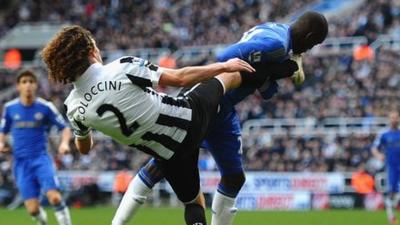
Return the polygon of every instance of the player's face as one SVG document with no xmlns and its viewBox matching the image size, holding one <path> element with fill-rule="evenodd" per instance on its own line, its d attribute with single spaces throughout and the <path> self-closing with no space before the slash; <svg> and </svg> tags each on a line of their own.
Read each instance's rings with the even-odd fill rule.
<svg viewBox="0 0 400 225">
<path fill-rule="evenodd" d="M 94 48 L 93 57 L 100 62 L 103 63 L 100 51 L 98 48 L 94 39 L 92 39 L 92 40 L 94 44 Z"/>
<path fill-rule="evenodd" d="M 399 124 L 400 118 L 399 113 L 397 112 L 392 112 L 391 114 L 390 112 L 389 119 L 391 127 L 393 127 L 397 128 Z"/>
<path fill-rule="evenodd" d="M 313 33 L 308 33 L 305 37 L 295 43 L 293 43 L 293 53 L 296 54 L 300 54 L 312 49 L 315 46 L 323 42 L 319 36 Z"/>
<path fill-rule="evenodd" d="M 31 97 L 35 96 L 37 88 L 37 83 L 35 79 L 31 77 L 27 76 L 21 78 L 17 85 L 17 89 L 21 97 Z"/>
</svg>

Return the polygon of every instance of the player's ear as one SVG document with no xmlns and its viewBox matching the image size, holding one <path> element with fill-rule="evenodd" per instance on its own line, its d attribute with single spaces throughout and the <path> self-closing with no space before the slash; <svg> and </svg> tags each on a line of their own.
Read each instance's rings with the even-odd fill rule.
<svg viewBox="0 0 400 225">
<path fill-rule="evenodd" d="M 97 62 L 96 58 L 97 59 L 95 50 L 92 50 L 89 52 L 88 59 L 90 63 L 94 63 Z"/>
<path fill-rule="evenodd" d="M 305 40 L 312 40 L 316 39 L 315 36 L 316 38 L 316 33 L 314 32 L 308 32 L 305 37 Z"/>
</svg>

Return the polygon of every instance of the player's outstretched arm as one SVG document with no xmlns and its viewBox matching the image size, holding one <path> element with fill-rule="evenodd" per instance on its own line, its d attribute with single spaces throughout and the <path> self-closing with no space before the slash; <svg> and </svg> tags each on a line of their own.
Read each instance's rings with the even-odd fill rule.
<svg viewBox="0 0 400 225">
<path fill-rule="evenodd" d="M 203 66 L 198 66 L 186 67 L 179 69 L 171 69 L 163 68 L 163 72 L 160 78 L 159 83 L 160 85 L 175 86 L 180 87 L 191 86 L 202 81 L 210 79 L 213 77 L 225 72 L 232 72 L 243 71 L 251 73 L 256 71 L 251 65 L 244 61 L 237 58 L 221 63 L 215 63 Z"/>
</svg>

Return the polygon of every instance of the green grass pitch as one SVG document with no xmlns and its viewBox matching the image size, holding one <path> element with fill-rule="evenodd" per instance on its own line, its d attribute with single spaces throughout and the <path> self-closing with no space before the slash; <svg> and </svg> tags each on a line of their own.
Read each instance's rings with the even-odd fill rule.
<svg viewBox="0 0 400 225">
<path fill-rule="evenodd" d="M 362 225 L 386 225 L 387 223 L 384 211 L 373 212 L 362 210 L 328 210 L 324 211 L 240 211 L 235 220 L 234 225 Z M 183 225 L 183 209 L 179 208 L 149 208 L 147 207 L 140 210 L 135 219 L 128 224 L 130 225 Z M 109 207 L 97 207 L 93 208 L 71 209 L 72 219 L 74 225 L 110 225 L 113 214 L 116 209 Z M 0 225 L 36 225 L 31 219 L 22 207 L 12 212 L 0 207 Z M 49 219 L 49 225 L 56 225 L 52 208 L 46 208 Z M 207 219 L 210 220 L 210 212 L 208 209 L 207 214 Z"/>
</svg>

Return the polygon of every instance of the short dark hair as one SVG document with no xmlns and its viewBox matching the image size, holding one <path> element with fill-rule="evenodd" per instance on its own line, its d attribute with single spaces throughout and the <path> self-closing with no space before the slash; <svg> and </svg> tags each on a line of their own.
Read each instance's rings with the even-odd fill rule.
<svg viewBox="0 0 400 225">
<path fill-rule="evenodd" d="M 17 83 L 19 83 L 23 77 L 31 77 L 36 83 L 37 81 L 37 77 L 35 73 L 31 70 L 22 70 L 22 71 L 18 73 L 16 80 Z"/>
<path fill-rule="evenodd" d="M 299 17 L 293 25 L 297 29 L 301 30 L 307 28 L 308 32 L 312 32 L 316 33 L 320 37 L 322 42 L 327 36 L 328 34 L 328 24 L 327 20 L 323 14 L 313 11 L 307 11 Z"/>
<path fill-rule="evenodd" d="M 77 25 L 63 27 L 61 30 L 44 48 L 41 54 L 47 66 L 50 80 L 63 84 L 70 83 L 76 80 L 79 76 L 83 74 L 90 65 L 89 56 L 90 52 L 94 51 L 95 47 L 92 34 L 87 30 Z"/>
</svg>

